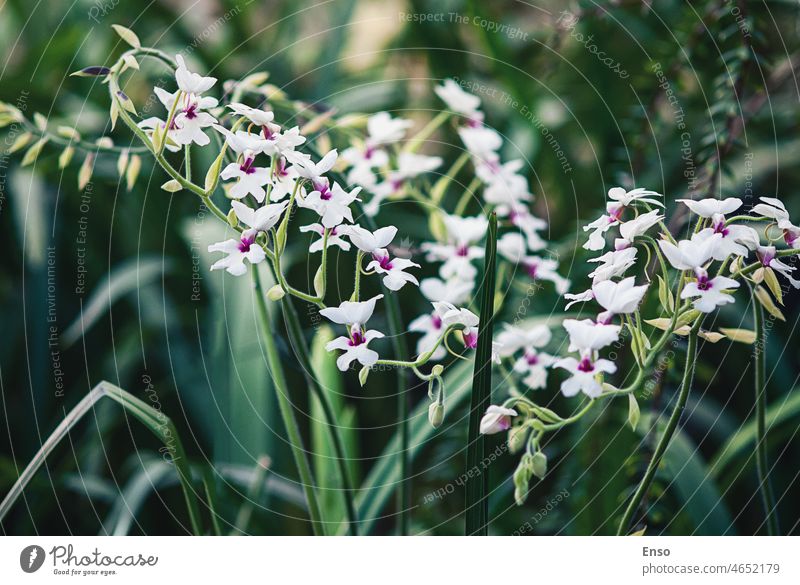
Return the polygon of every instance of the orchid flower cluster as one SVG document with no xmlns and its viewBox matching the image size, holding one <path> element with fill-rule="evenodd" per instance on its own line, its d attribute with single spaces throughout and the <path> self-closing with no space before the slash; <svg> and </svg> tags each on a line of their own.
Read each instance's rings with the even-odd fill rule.
<svg viewBox="0 0 800 585">
<path fill-rule="evenodd" d="M 507 432 L 510 451 L 525 450 L 513 478 L 517 503 L 525 501 L 531 477 L 544 477 L 548 461 L 540 446 L 546 433 L 577 421 L 602 398 L 628 395 L 630 424 L 635 427 L 640 413 L 634 393 L 639 388 L 662 348 L 673 335 L 696 335 L 712 343 L 727 337 L 734 341 L 754 344 L 756 337 L 752 331 L 730 328 L 716 332 L 700 329 L 704 316 L 722 306 L 736 302 L 734 294 L 745 281 L 753 291 L 754 300 L 777 319 L 784 319 L 778 306 L 787 287 L 800 288 L 800 281 L 793 276 L 795 267 L 780 258 L 800 255 L 800 229 L 792 222 L 781 200 L 764 196 L 746 215 L 735 215 L 743 205 L 741 198 L 677 199 L 679 213 L 691 212 L 698 219 L 689 237 L 676 241 L 666 226 L 661 194 L 641 188 L 629 190 L 618 187 L 609 190 L 606 213 L 582 228 L 589 234 L 584 249 L 601 254 L 588 260 L 593 266 L 590 288 L 578 294 L 564 294 L 567 308 L 577 303 L 593 303 L 600 307 L 594 318 L 563 319 L 568 355 L 559 358 L 541 351 L 551 340 L 551 332 L 547 326 L 523 327 L 509 326 L 496 337 L 504 359 L 521 352 L 512 365 L 528 391 L 546 387 L 548 370 L 562 372 L 560 391 L 567 398 L 583 393 L 589 400 L 576 415 L 564 418 L 533 400 L 529 394 L 517 391 L 502 404 L 490 406 L 481 422 L 482 434 Z M 636 370 L 632 384 L 620 389 L 606 380 L 620 368 L 616 362 L 601 356 L 605 349 L 620 342 L 624 331 L 629 337 Z M 647 302 L 647 291 L 658 289 L 658 308 Z M 641 313 L 644 307 L 658 312 L 650 319 L 643 319 Z M 613 234 L 613 248 L 606 251 Z M 632 274 L 638 268 L 642 277 Z"/>
</svg>

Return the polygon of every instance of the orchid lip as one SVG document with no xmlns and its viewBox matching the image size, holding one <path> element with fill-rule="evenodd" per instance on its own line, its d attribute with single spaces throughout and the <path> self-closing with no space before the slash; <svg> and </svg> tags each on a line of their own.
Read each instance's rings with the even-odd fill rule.
<svg viewBox="0 0 800 585">
<path fill-rule="evenodd" d="M 245 253 L 249 252 L 250 248 L 255 241 L 255 238 L 250 236 L 243 236 L 239 243 L 238 248 L 240 252 Z"/>
<path fill-rule="evenodd" d="M 577 367 L 578 370 L 582 372 L 587 373 L 594 371 L 594 365 L 588 357 L 582 358 Z"/>
</svg>

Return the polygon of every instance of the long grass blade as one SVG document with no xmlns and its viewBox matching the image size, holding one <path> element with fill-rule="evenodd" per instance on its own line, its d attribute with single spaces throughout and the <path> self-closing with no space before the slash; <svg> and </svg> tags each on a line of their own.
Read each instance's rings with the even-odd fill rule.
<svg viewBox="0 0 800 585">
<path fill-rule="evenodd" d="M 191 470 L 182 444 L 172 421 L 161 412 L 156 410 L 134 396 L 109 382 L 103 381 L 96 385 L 67 415 L 46 440 L 0 504 L 0 523 L 46 459 L 84 415 L 89 412 L 101 398 L 108 397 L 122 406 L 128 413 L 141 422 L 162 441 L 178 474 L 186 503 L 193 532 L 198 535 L 202 533 L 198 508 L 191 482 Z"/>
<path fill-rule="evenodd" d="M 478 469 L 481 462 L 484 458 L 484 438 L 479 431 L 480 421 L 491 401 L 492 339 L 493 335 L 496 264 L 496 251 L 497 221 L 496 214 L 492 213 L 490 217 L 485 250 L 485 265 L 481 290 L 480 321 L 473 376 L 473 382 L 469 420 L 469 429 L 467 449 L 466 500 L 465 510 L 467 535 L 486 535 L 488 531 L 488 472 L 474 474 L 472 470 Z"/>
</svg>

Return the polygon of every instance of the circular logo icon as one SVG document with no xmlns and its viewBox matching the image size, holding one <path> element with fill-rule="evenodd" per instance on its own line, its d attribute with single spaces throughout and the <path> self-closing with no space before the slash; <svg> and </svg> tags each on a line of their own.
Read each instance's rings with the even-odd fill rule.
<svg viewBox="0 0 800 585">
<path fill-rule="evenodd" d="M 20 565 L 22 570 L 27 573 L 33 573 L 40 569 L 45 560 L 45 552 L 43 548 L 37 545 L 31 545 L 24 548 L 20 554 Z"/>
</svg>

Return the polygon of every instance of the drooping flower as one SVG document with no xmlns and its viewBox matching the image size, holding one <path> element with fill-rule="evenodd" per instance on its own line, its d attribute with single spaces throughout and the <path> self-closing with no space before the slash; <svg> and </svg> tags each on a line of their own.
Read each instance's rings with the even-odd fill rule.
<svg viewBox="0 0 800 585">
<path fill-rule="evenodd" d="M 280 201 L 295 191 L 296 186 L 299 176 L 297 169 L 293 166 L 287 166 L 285 157 L 279 156 L 276 162 L 272 179 L 272 187 L 269 195 L 270 201 L 275 202 Z M 299 192 L 301 197 L 305 197 L 305 190 L 300 185 Z"/>
<path fill-rule="evenodd" d="M 708 313 L 714 310 L 718 306 L 735 302 L 734 299 L 730 294 L 722 291 L 738 288 L 740 284 L 735 280 L 721 275 L 709 280 L 707 271 L 701 268 L 695 269 L 696 280 L 687 284 L 681 292 L 680 299 L 696 298 L 693 303 L 694 308 L 703 313 Z"/>
<path fill-rule="evenodd" d="M 783 230 L 784 240 L 786 244 L 795 249 L 800 249 L 800 228 L 791 222 L 788 211 L 785 206 L 779 199 L 766 197 L 759 197 L 762 202 L 754 206 L 752 212 L 765 217 L 775 219 L 779 228 Z"/>
<path fill-rule="evenodd" d="M 570 319 L 564 319 L 563 326 L 569 335 L 570 341 L 568 351 L 577 351 L 581 352 L 596 351 L 605 347 L 617 341 L 619 337 L 621 326 L 604 323 L 595 322 L 589 319 L 580 320 Z"/>
<path fill-rule="evenodd" d="M 408 282 L 419 285 L 418 280 L 412 275 L 405 272 L 408 268 L 415 267 L 420 268 L 419 264 L 407 259 L 399 258 L 391 258 L 386 249 L 379 249 L 372 252 L 372 256 L 373 260 L 367 265 L 367 270 L 373 270 L 378 273 L 384 275 L 382 282 L 389 290 L 398 291 Z"/>
<path fill-rule="evenodd" d="M 677 201 L 684 204 L 694 213 L 700 217 L 706 218 L 710 218 L 716 215 L 726 215 L 740 208 L 742 204 L 742 199 L 731 197 L 724 199 L 708 198 L 700 200 L 684 199 L 678 199 Z"/>
<path fill-rule="evenodd" d="M 511 418 L 519 415 L 515 410 L 495 405 L 490 405 L 481 420 L 479 427 L 480 433 L 485 435 L 494 434 L 508 430 L 511 426 Z"/>
<path fill-rule="evenodd" d="M 555 362 L 554 367 L 565 369 L 572 375 L 561 383 L 561 391 L 564 396 L 569 397 L 575 396 L 580 392 L 591 398 L 596 398 L 602 394 L 602 385 L 597 379 L 597 374 L 608 373 L 613 374 L 617 369 L 614 363 L 606 359 L 592 360 L 589 354 L 584 354 L 579 361 L 573 357 L 562 358 Z"/>
<path fill-rule="evenodd" d="M 299 228 L 300 232 L 310 232 L 318 234 L 320 237 L 313 242 L 309 248 L 309 253 L 313 253 L 323 250 L 325 228 L 319 223 L 313 223 Z M 328 230 L 327 247 L 337 246 L 344 251 L 348 251 L 351 243 L 343 239 L 340 230 L 343 226 L 337 226 Z"/>
<path fill-rule="evenodd" d="M 303 198 L 298 200 L 298 206 L 314 210 L 321 218 L 321 223 L 327 228 L 331 228 L 341 224 L 346 218 L 349 222 L 353 221 L 352 212 L 349 206 L 357 200 L 361 187 L 356 187 L 350 192 L 345 191 L 337 182 L 330 189 L 324 184 L 321 189 L 316 189 Z"/>
</svg>

